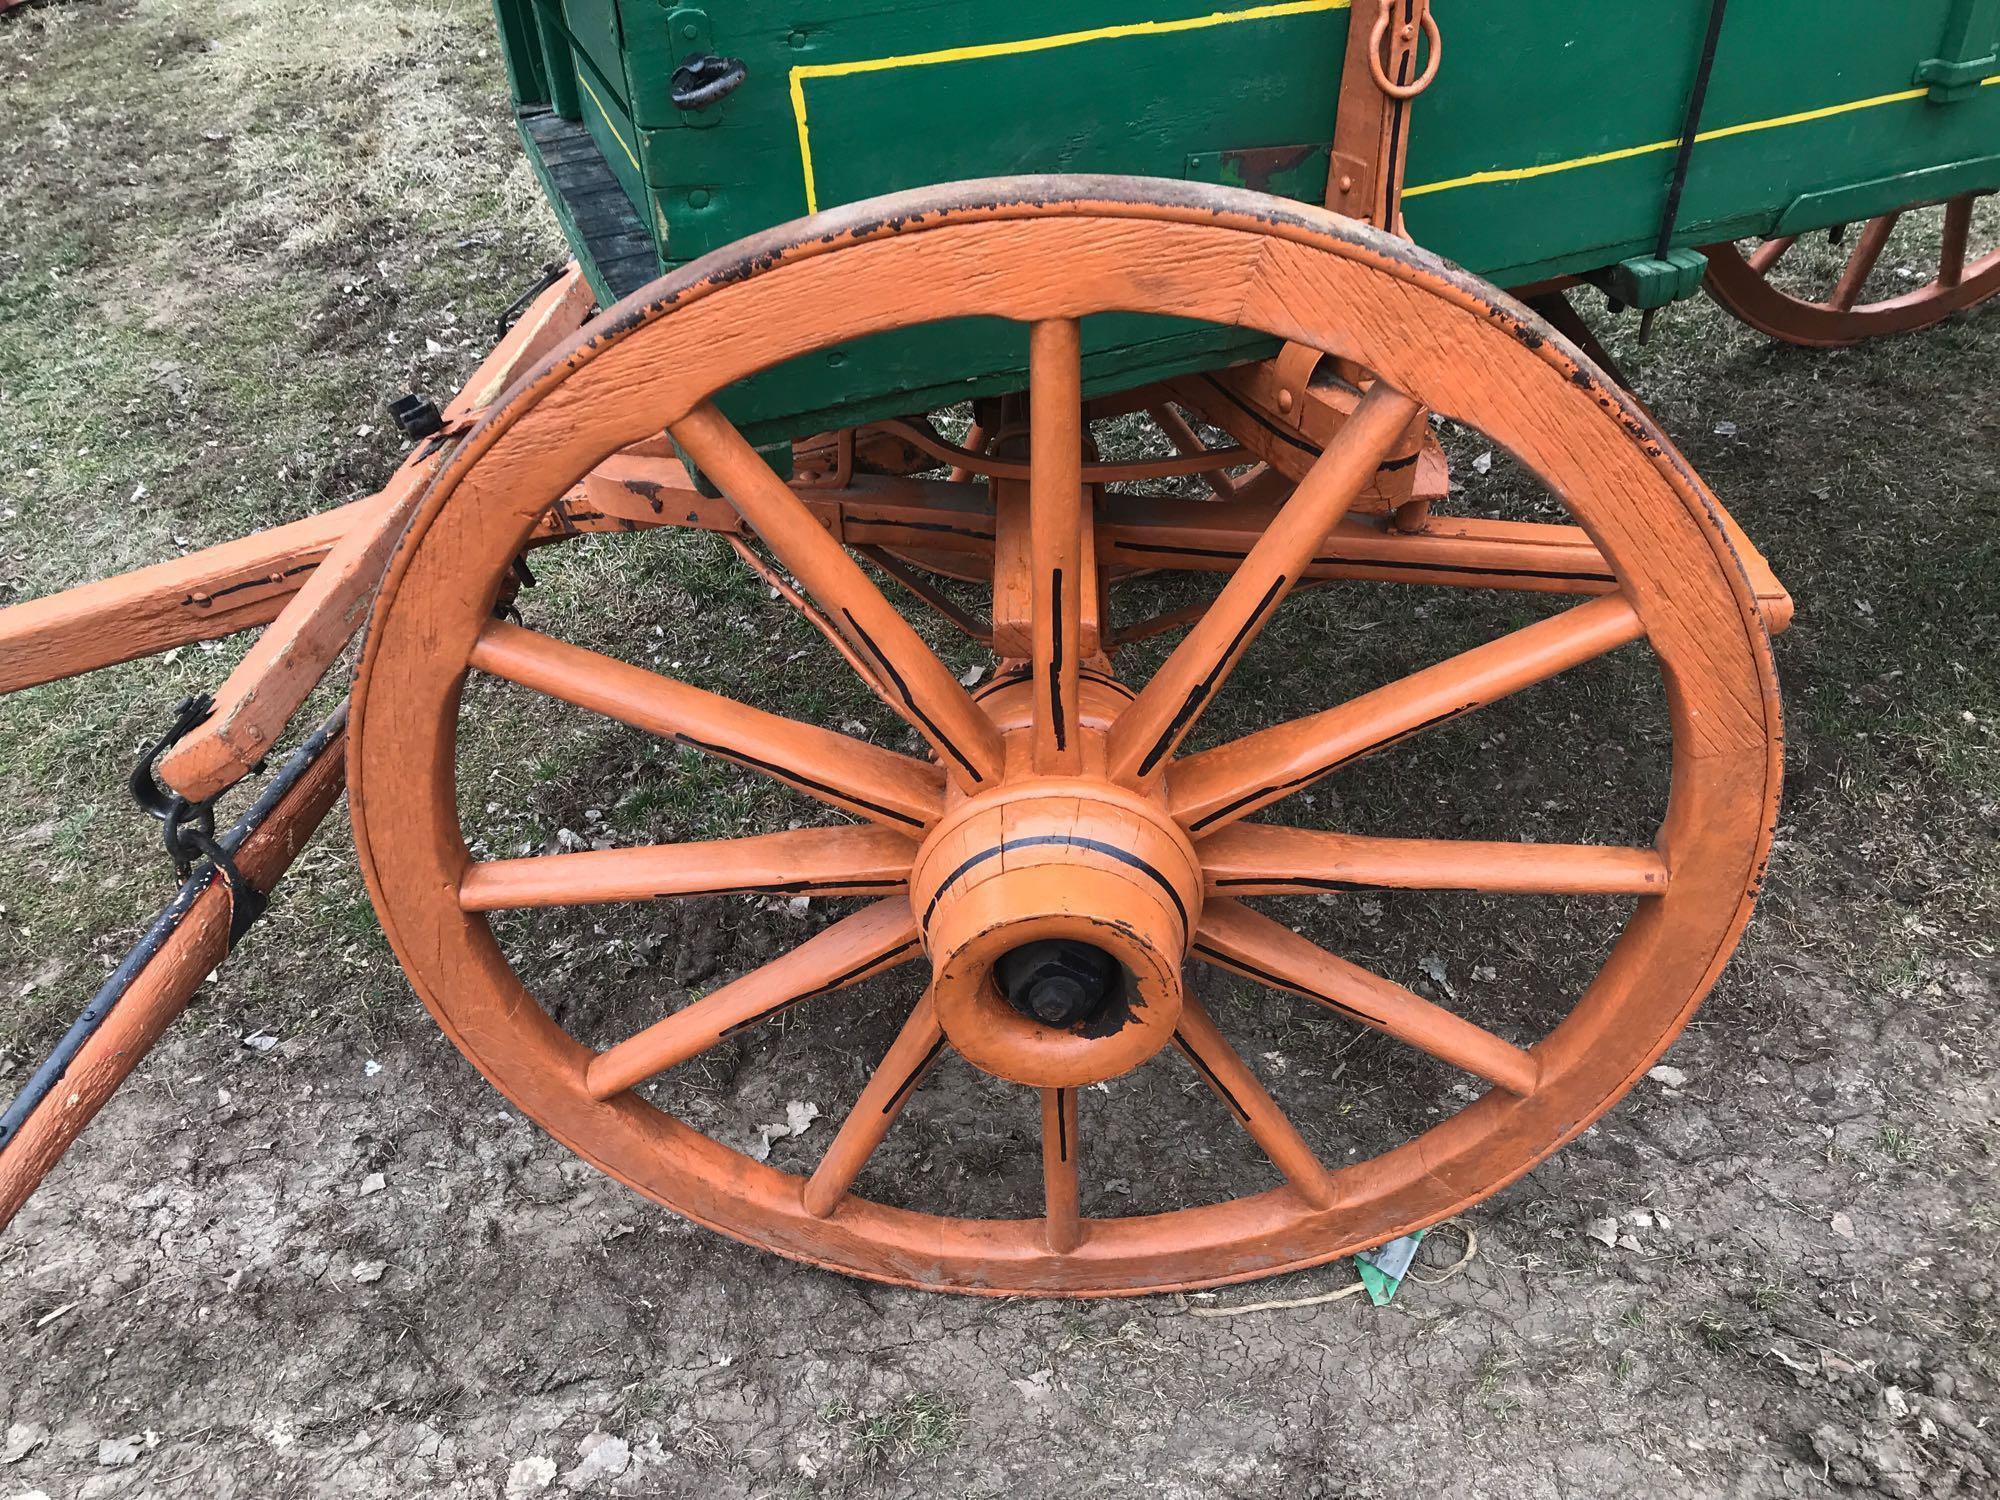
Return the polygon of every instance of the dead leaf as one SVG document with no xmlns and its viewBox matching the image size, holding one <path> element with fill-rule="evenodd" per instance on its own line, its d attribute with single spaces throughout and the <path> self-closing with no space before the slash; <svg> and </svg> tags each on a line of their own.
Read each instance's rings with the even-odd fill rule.
<svg viewBox="0 0 2000 1500">
<path fill-rule="evenodd" d="M 755 1160 L 763 1161 L 768 1159 L 772 1143 L 779 1139 L 802 1135 L 819 1116 L 820 1111 L 817 1105 L 809 1101 L 787 1101 L 785 1121 L 758 1126 L 757 1140 L 750 1151 Z"/>
</svg>

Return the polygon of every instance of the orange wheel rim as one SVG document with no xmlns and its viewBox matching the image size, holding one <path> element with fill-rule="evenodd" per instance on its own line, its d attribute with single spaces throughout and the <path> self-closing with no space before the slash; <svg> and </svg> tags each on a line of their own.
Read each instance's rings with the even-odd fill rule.
<svg viewBox="0 0 2000 1500">
<path fill-rule="evenodd" d="M 1882 215 L 1860 226 L 1839 272 L 1814 291 L 1788 289 L 1778 280 L 1801 237 L 1794 235 L 1767 240 L 1748 255 L 1734 244 L 1710 245 L 1707 287 L 1712 297 L 1741 321 L 1773 338 L 1807 347 L 1845 347 L 1871 339 L 1927 328 L 2000 292 L 2000 245 L 1978 253 L 1973 243 L 1976 206 L 1982 194 L 1965 194 L 1944 203 L 1937 264 L 1925 267 L 1927 278 L 1882 297 L 1887 247 L 1905 212 Z"/>
<path fill-rule="evenodd" d="M 819 216 L 707 258 L 616 307 L 536 371 L 467 439 L 413 521 L 379 596 L 356 689 L 351 770 L 356 841 L 383 926 L 413 983 L 454 1043 L 521 1109 L 598 1167 L 696 1221 L 800 1260 L 890 1282 L 974 1292 L 1107 1295 L 1216 1284 L 1324 1262 L 1444 1217 L 1515 1179 L 1611 1105 L 1670 1043 L 1721 970 L 1747 917 L 1768 844 L 1780 773 L 1774 672 L 1756 602 L 1703 490 L 1648 422 L 1533 315 L 1425 254 L 1347 220 L 1244 193 L 1118 179 L 1029 179 L 912 193 Z M 1085 779 L 1148 808 L 1196 852 L 1206 889 L 1179 893 L 1194 960 L 1261 973 L 1488 1080 L 1478 1101 L 1378 1157 L 1329 1169 L 1308 1148 L 1190 994 L 1165 1040 L 1228 1105 L 1287 1181 L 1227 1202 L 1134 1217 L 1081 1219 L 1076 1208 L 1074 1073 L 1043 1073 L 1044 1201 L 1007 1220 L 918 1213 L 851 1194 L 855 1175 L 964 1020 L 944 993 L 920 1001 L 809 1178 L 753 1161 L 640 1099 L 630 1085 L 784 1004 L 787 986 L 867 975 L 923 955 L 921 899 L 959 907 L 977 891 L 938 875 L 929 840 L 957 809 L 1043 778 Z M 1211 612 L 1141 692 L 1086 698 L 1077 579 L 1090 564 L 1062 517 L 1075 514 L 1078 450 L 1060 420 L 1039 420 L 1029 492 L 1034 632 L 1027 724 L 941 680 L 842 568 L 840 550 L 802 530 L 707 398 L 745 375 L 819 347 L 922 321 L 983 313 L 1030 324 L 1035 389 L 1074 392 L 1074 320 L 1116 309 L 1252 327 L 1351 359 L 1380 377 L 1344 441 L 1307 479 Z M 1640 893 L 1635 911 L 1595 979 L 1551 1033 L 1524 1050 L 1334 958 L 1233 898 L 1285 887 L 1300 858 L 1244 815 L 1430 716 L 1462 711 L 1644 635 L 1665 671 L 1675 750 L 1668 813 L 1655 850 L 1601 851 L 1562 845 L 1525 888 Z M 1326 519 L 1408 422 L 1414 402 L 1479 429 L 1520 457 L 1587 527 L 1619 581 L 1610 594 L 1332 710 L 1188 756 L 1179 739 Z M 934 750 L 929 764 L 745 709 L 491 621 L 500 584 L 543 510 L 595 464 L 664 428 L 674 431 L 807 589 L 837 603 L 858 657 Z M 854 826 L 702 844 L 475 863 L 459 826 L 454 785 L 458 704 L 468 663 L 690 741 L 703 733 L 858 820 Z M 528 994 L 485 920 L 486 910 L 780 885 L 874 899 L 797 950 L 602 1054 L 571 1039 Z M 1437 867 L 1472 854 L 1426 841 L 1345 841 L 1341 858 Z M 1050 900 L 1008 891 L 1002 916 L 1045 920 Z"/>
</svg>

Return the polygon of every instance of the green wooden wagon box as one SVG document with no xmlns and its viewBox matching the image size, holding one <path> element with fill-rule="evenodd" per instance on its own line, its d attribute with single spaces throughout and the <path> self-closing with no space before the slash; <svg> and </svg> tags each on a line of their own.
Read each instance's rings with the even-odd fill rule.
<svg viewBox="0 0 2000 1500">
<path fill-rule="evenodd" d="M 636 0 L 496 0 L 522 138 L 592 284 L 606 302 L 736 239 L 816 210 L 923 185 L 1023 173 L 1111 173 L 1240 185 L 1303 202 L 1324 202 L 1349 28 L 1374 0 L 1294 0 L 1235 6 L 1150 0 L 999 4 L 718 3 L 706 9 Z M 1432 9 L 1452 52 L 1410 123 L 1402 196 L 1408 233 L 1420 244 L 1498 285 L 1520 288 L 1655 259 L 1663 204 L 1711 9 L 1708 0 L 1578 9 L 1544 0 L 1438 0 Z M 1728 9 L 1670 245 L 1679 250 L 1756 235 L 1792 235 L 2000 186 L 2000 5 L 1968 0 L 1736 0 Z M 766 431 L 800 431 L 931 406 L 1023 383 L 1016 340 L 957 329 L 913 332 L 767 376 L 733 398 L 732 413 Z M 1108 322 L 1093 329 L 1086 374 L 1093 390 L 1129 385 L 1269 350 L 1219 333 Z M 675 108 L 672 77 L 682 60 L 703 54 L 741 61 L 742 83 L 705 109 Z M 1681 292 L 1699 286 L 1700 263 L 1681 262 Z"/>
</svg>

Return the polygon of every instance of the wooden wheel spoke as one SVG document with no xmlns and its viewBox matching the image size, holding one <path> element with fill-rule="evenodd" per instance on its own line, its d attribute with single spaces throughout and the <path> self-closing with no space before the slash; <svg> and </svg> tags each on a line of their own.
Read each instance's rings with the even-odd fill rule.
<svg viewBox="0 0 2000 1500">
<path fill-rule="evenodd" d="M 1332 954 L 1280 924 L 1229 899 L 1211 899 L 1205 908 L 1193 947 L 1194 955 L 1261 983 L 1293 992 L 1521 1096 L 1534 1093 L 1539 1067 L 1531 1054 L 1392 982 Z"/>
<path fill-rule="evenodd" d="M 1147 414 L 1180 456 L 1209 455 L 1212 451 L 1175 408 L 1170 403 L 1160 402 L 1146 407 Z M 1237 491 L 1237 481 L 1223 471 L 1216 470 L 1203 473 L 1204 483 L 1214 497 L 1223 500 L 1235 498 Z"/>
<path fill-rule="evenodd" d="M 1069 1088 L 1047 1088 L 1040 1090 L 1046 1239 L 1049 1250 L 1060 1255 L 1072 1252 L 1081 1241 L 1082 1230 L 1079 1212 L 1080 1197 L 1077 1170 L 1077 1123 L 1076 1090 Z"/>
<path fill-rule="evenodd" d="M 1868 278 L 1877 265 L 1900 218 L 1900 213 L 1890 213 L 1870 220 L 1862 232 L 1829 300 L 1829 305 L 1839 311 L 1850 311 L 1858 300 Z"/>
<path fill-rule="evenodd" d="M 1954 289 L 1962 283 L 1967 257 L 1967 249 L 1976 201 L 1975 194 L 1965 194 L 1949 201 L 1945 210 L 1937 286 L 1946 289 Z"/>
<path fill-rule="evenodd" d="M 1769 240 L 1759 246 L 1747 259 L 1751 269 L 1759 275 L 1768 275 L 1796 244 L 1798 240 L 1798 235 L 1789 235 Z"/>
<path fill-rule="evenodd" d="M 1029 491 L 1032 749 L 1035 770 L 1044 774 L 1075 774 L 1083 765 L 1078 715 L 1083 593 L 1096 582 L 1082 577 L 1083 529 L 1090 517 L 1082 479 L 1082 407 L 1080 329 L 1075 320 L 1055 319 L 1033 323 L 1030 335 L 1030 468 Z"/>
<path fill-rule="evenodd" d="M 906 899 L 891 897 L 841 919 L 790 951 L 729 983 L 599 1054 L 588 1067 L 585 1087 L 593 1097 L 606 1100 L 806 1000 L 842 989 L 895 968 L 917 956 L 919 945 L 913 914 Z"/>
<path fill-rule="evenodd" d="M 935 767 L 871 743 L 770 713 L 665 676 L 500 620 L 486 626 L 469 660 L 479 670 L 754 770 L 863 818 L 914 834 L 936 819 L 943 804 L 943 774 Z"/>
<path fill-rule="evenodd" d="M 468 912 L 594 904 L 737 893 L 826 896 L 881 896 L 905 888 L 916 845 L 887 829 L 844 827 L 802 830 L 713 841 L 579 852 L 471 863 L 460 880 L 459 903 Z"/>
<path fill-rule="evenodd" d="M 1612 592 L 1525 627 L 1322 712 L 1256 732 L 1177 762 L 1170 786 L 1171 811 L 1197 836 L 1297 791 L 1329 773 L 1420 732 L 1593 659 L 1643 636 L 1643 625 L 1622 594 Z"/>
<path fill-rule="evenodd" d="M 1329 1208 L 1335 1197 L 1331 1176 L 1290 1120 L 1223 1035 L 1192 993 L 1184 994 L 1174 1042 L 1202 1078 L 1304 1200 L 1314 1208 Z"/>
<path fill-rule="evenodd" d="M 1391 888 L 1476 891 L 1494 894 L 1593 894 L 1664 895 L 1669 884 L 1665 859 L 1655 850 L 1610 846 L 1372 837 L 1267 824 L 1239 823 L 1223 828 L 1197 845 L 1210 891 L 1227 897 Z"/>
<path fill-rule="evenodd" d="M 948 776 L 965 791 L 979 790 L 998 780 L 1002 756 L 998 733 L 991 721 L 974 706 L 961 684 L 840 544 L 712 403 L 701 403 L 672 427 L 672 434 L 696 464 L 722 491 L 864 660 L 878 670 L 892 705 L 934 747 Z"/>
<path fill-rule="evenodd" d="M 918 1003 L 864 1089 L 801 1193 L 805 1211 L 820 1219 L 828 1216 L 847 1194 L 871 1155 L 883 1140 L 926 1071 L 947 1045 L 928 991 Z"/>
<path fill-rule="evenodd" d="M 1303 573 L 1326 536 L 1371 479 L 1421 408 L 1413 401 L 1380 380 L 1365 394 L 1347 425 L 1319 457 L 1207 611 L 1113 725 L 1108 746 L 1109 773 L 1116 781 L 1135 782 L 1153 774 L 1180 743 L 1247 647 Z"/>
</svg>

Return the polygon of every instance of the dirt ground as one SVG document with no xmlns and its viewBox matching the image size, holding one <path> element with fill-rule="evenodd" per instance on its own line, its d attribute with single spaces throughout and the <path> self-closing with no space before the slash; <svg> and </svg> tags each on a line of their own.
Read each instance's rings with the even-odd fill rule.
<svg viewBox="0 0 2000 1500">
<path fill-rule="evenodd" d="M 2000 670 L 2000 307 L 1917 337 L 1832 355 L 1773 347 L 1702 302 L 1672 309 L 1644 350 L 1627 319 L 1606 332 L 1655 412 L 1793 588 L 1799 622 L 1777 645 L 1789 710 L 1787 804 L 1764 902 L 1726 978 L 1659 1071 L 1581 1140 L 1465 1217 L 1478 1253 L 1445 1280 L 1463 1237 L 1440 1231 L 1395 1302 L 1205 1315 L 1350 1284 L 1348 1263 L 1212 1295 L 1077 1304 L 956 1298 L 874 1286 L 805 1268 L 701 1231 L 586 1168 L 498 1098 L 436 1033 L 385 950 L 338 818 L 290 876 L 275 910 L 0 1242 L 0 1497 L 1119 1495 L 1366 1496 L 2000 1496 L 2000 1072 Z M 444 395 L 486 346 L 493 318 L 560 248 L 514 143 L 483 7 L 362 0 L 78 0 L 0 20 L 0 604 L 162 557 L 367 492 L 398 452 L 382 403 L 412 387 Z M 154 833 L 122 800 L 123 768 L 174 700 L 225 675 L 237 642 L 0 700 L 0 1093 L 11 1093 L 169 892 Z M 1618 657 L 1378 758 L 1316 793 L 1296 819 L 1380 833 L 1431 822 L 1467 837 L 1645 838 L 1658 817 L 1664 752 L 1656 677 Z M 901 733 L 717 547 L 676 533 L 549 554 L 529 618 L 688 677 L 901 745 Z M 476 698 L 462 763 L 468 832 L 504 853 L 781 827 L 807 804 L 553 706 L 497 690 Z M 1588 902 L 1343 897 L 1273 907 L 1310 935 L 1509 1034 L 1531 1035 L 1592 970 L 1616 924 Z M 828 920 L 746 900 L 518 922 L 504 936 L 574 1032 L 608 1040 Z M 1246 659 L 1211 737 L 1374 684 L 1532 617 L 1523 598 L 1426 600 L 1382 586 L 1301 595 Z M 690 1069 L 656 1099 L 737 1146 L 806 1101 L 827 1118 L 771 1147 L 775 1164 L 807 1170 L 912 996 L 907 974 L 819 1003 Z M 1212 974 L 1202 991 L 1325 1157 L 1379 1148 L 1467 1097 L 1456 1074 Z M 1084 1101 L 1086 1213 L 1130 1213 L 1223 1194 L 1263 1168 L 1188 1076 L 1161 1062 Z M 963 1067 L 929 1081 L 860 1188 L 960 1212 L 1026 1212 L 1012 1193 L 1038 1170 L 1032 1110 Z M 1454 434 L 1464 508 L 1541 514 L 1511 463 Z"/>
</svg>

